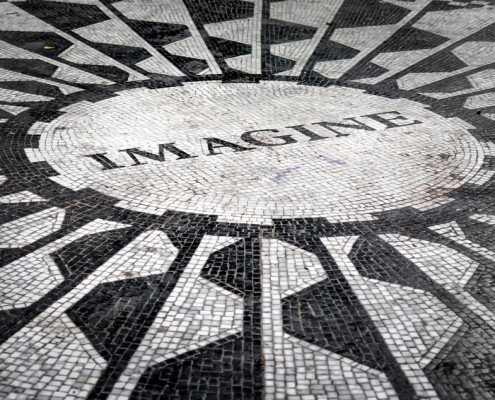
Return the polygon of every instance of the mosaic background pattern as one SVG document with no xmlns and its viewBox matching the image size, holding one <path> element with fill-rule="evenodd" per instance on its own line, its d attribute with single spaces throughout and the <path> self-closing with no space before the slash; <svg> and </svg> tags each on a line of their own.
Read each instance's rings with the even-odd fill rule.
<svg viewBox="0 0 495 400">
<path fill-rule="evenodd" d="M 493 0 L 21 0 L 0 2 L 0 393 L 2 399 L 395 399 L 495 399 L 495 7 Z M 421 116 L 425 124 L 396 127 L 401 134 L 380 135 L 381 141 L 362 135 L 363 124 L 388 133 L 386 124 L 362 118 L 391 104 L 410 122 Z M 319 102 L 293 93 L 297 91 L 335 99 L 321 104 L 342 117 L 331 126 L 309 118 Z M 291 138 L 255 137 L 267 147 L 238 140 L 249 125 L 256 129 L 292 129 Z M 152 148 L 155 127 L 174 119 L 177 129 L 169 134 L 176 147 Z M 83 146 L 104 145 L 116 151 L 86 158 L 87 172 L 70 158 Z M 202 155 L 186 160 L 192 154 L 178 142 L 187 130 L 205 146 Z M 209 120 L 213 129 L 220 120 L 225 134 L 212 137 L 206 126 L 191 122 Z M 316 136 L 331 135 L 347 145 L 320 145 Z M 294 161 L 295 157 L 316 157 L 319 167 L 304 175 L 308 160 Z M 160 175 L 169 162 L 189 162 L 168 175 Z M 333 172 L 355 159 L 366 160 L 344 173 Z M 149 208 L 149 188 L 160 193 L 154 209 Z M 92 169 L 112 171 L 97 183 Z M 282 99 L 279 108 L 268 109 L 274 98 Z M 365 182 L 378 183 L 374 191 L 366 192 Z M 120 139 L 117 124 L 130 127 Z M 432 141 L 416 141 L 419 130 Z M 241 178 L 257 170 L 251 184 Z M 310 143 L 312 150 L 287 150 Z M 193 194 L 208 201 L 192 204 Z M 331 149 L 339 149 L 339 158 L 328 156 Z M 394 163 L 398 155 L 407 161 Z"/>
</svg>

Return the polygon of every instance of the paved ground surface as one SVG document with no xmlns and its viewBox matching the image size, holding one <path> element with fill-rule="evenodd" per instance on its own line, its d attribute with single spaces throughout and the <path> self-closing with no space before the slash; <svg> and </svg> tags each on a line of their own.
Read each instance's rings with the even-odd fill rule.
<svg viewBox="0 0 495 400">
<path fill-rule="evenodd" d="M 0 399 L 397 399 L 495 399 L 495 3 L 483 0 L 81 0 L 49 1 L 0 1 Z"/>
</svg>

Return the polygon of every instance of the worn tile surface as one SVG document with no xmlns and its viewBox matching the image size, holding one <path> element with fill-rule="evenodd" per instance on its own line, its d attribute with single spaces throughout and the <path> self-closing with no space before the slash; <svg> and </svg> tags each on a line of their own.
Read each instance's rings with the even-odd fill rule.
<svg viewBox="0 0 495 400">
<path fill-rule="evenodd" d="M 398 400 L 494 400 L 495 394 L 495 1 L 488 0 L 0 0 L 0 399 L 16 400 L 137 399 Z"/>
</svg>

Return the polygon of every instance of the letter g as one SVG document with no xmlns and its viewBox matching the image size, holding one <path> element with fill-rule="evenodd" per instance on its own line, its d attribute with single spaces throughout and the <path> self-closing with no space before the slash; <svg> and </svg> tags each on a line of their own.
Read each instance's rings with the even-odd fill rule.
<svg viewBox="0 0 495 400">
<path fill-rule="evenodd" d="M 267 147 L 284 145 L 298 142 L 289 135 L 274 136 L 274 138 L 283 140 L 283 143 L 266 143 L 252 137 L 251 133 L 260 132 L 274 132 L 276 133 L 280 131 L 274 129 L 264 129 L 260 130 L 255 130 L 246 132 L 241 135 L 241 139 L 246 142 L 254 145 Z"/>
</svg>

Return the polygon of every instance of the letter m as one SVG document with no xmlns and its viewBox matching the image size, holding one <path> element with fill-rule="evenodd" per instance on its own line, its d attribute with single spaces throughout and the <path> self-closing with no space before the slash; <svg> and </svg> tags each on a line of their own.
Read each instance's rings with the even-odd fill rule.
<svg viewBox="0 0 495 400">
<path fill-rule="evenodd" d="M 137 165 L 146 164 L 146 162 L 141 162 L 136 156 L 136 155 L 156 161 L 160 161 L 161 162 L 165 161 L 165 150 L 177 156 L 177 159 L 193 158 L 198 156 L 192 156 L 186 153 L 174 146 L 174 143 L 170 143 L 166 144 L 159 144 L 158 154 L 156 154 L 138 149 L 139 148 L 133 148 L 121 150 L 118 151 L 126 152 L 131 158 L 134 162 L 133 166 Z"/>
</svg>

